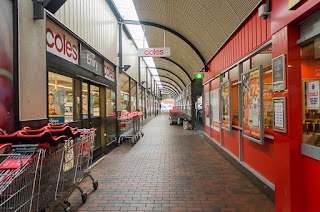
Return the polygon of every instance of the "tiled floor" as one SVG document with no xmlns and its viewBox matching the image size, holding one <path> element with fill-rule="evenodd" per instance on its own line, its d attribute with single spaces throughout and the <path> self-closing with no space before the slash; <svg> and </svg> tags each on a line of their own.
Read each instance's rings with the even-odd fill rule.
<svg viewBox="0 0 320 212">
<path fill-rule="evenodd" d="M 219 211 L 268 212 L 274 211 L 274 204 L 268 199 L 251 183 L 208 144 L 203 140 L 202 136 L 191 130 L 183 130 L 181 126 L 169 126 L 168 115 L 159 115 L 146 125 L 144 129 L 145 136 L 133 147 L 127 143 L 123 144 L 107 155 L 93 169 L 92 174 L 99 182 L 99 189 L 89 194 L 86 204 L 81 204 L 79 192 L 70 198 L 73 210 L 84 211 L 203 211 L 212 212 Z M 90 182 L 85 182 L 82 186 L 92 190 Z"/>
</svg>

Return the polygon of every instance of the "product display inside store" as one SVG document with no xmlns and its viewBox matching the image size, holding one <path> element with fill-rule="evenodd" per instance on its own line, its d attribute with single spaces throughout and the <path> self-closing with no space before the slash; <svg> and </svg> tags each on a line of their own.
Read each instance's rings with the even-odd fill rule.
<svg viewBox="0 0 320 212">
<path fill-rule="evenodd" d="M 301 48 L 301 60 L 302 79 L 303 109 L 303 142 L 308 144 L 313 145 L 320 147 L 320 102 L 319 104 L 320 96 L 320 37 L 311 43 Z"/>
<path fill-rule="evenodd" d="M 48 109 L 49 121 L 55 124 L 65 123 L 73 121 L 73 79 L 68 77 L 50 72 L 48 74 Z"/>
</svg>

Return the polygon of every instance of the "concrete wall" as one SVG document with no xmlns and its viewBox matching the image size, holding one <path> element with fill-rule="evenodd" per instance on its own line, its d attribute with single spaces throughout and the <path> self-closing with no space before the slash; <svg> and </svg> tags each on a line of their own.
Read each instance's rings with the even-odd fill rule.
<svg viewBox="0 0 320 212">
<path fill-rule="evenodd" d="M 68 0 L 55 14 L 54 16 L 80 37 L 108 59 L 115 64 L 118 64 L 117 58 L 118 48 L 118 25 L 117 20 L 112 11 L 105 0 Z"/>
<path fill-rule="evenodd" d="M 18 57 L 19 65 L 19 103 L 20 121 L 47 119 L 47 85 L 46 78 L 47 74 L 46 69 L 46 51 L 45 20 L 33 20 L 33 1 L 18 1 L 18 37 L 19 59 Z"/>
</svg>

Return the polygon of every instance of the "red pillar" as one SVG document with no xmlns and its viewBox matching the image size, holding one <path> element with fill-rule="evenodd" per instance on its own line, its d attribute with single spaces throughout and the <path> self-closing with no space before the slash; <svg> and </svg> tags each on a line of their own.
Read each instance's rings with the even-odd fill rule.
<svg viewBox="0 0 320 212">
<path fill-rule="evenodd" d="M 299 38 L 299 27 L 288 25 L 272 35 L 272 53 L 274 58 L 282 54 L 286 54 L 286 60 L 287 90 L 283 92 L 275 93 L 274 96 L 285 96 L 287 99 L 287 134 L 279 133 L 275 133 L 275 162 L 274 160 L 276 177 L 275 186 L 275 194 L 276 212 L 299 212 L 303 211 L 303 201 L 304 203 L 302 192 L 303 188 L 302 175 L 302 157 L 301 153 L 302 133 L 302 98 L 301 75 L 300 52 L 300 46 L 295 43 Z"/>
</svg>

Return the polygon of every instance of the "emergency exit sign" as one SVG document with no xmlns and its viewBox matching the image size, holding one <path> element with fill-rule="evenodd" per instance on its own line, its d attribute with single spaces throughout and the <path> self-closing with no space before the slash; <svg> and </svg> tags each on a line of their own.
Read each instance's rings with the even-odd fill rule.
<svg viewBox="0 0 320 212">
<path fill-rule="evenodd" d="M 195 73 L 194 76 L 195 79 L 200 79 L 204 78 L 204 73 Z"/>
</svg>

